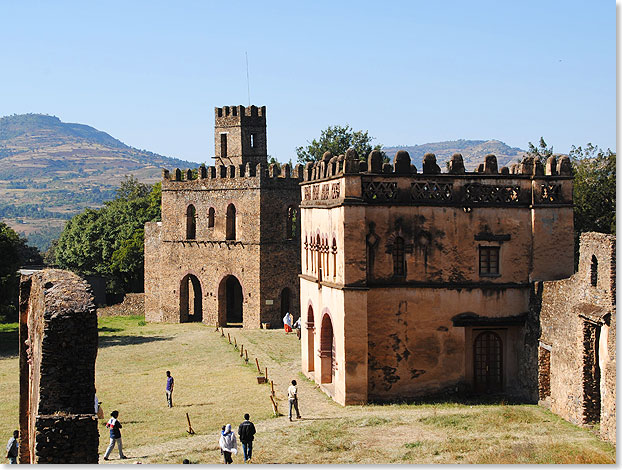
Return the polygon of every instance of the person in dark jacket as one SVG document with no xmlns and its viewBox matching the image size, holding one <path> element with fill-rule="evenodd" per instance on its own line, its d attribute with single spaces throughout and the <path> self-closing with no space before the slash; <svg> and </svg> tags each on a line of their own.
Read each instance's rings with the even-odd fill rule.
<svg viewBox="0 0 622 470">
<path fill-rule="evenodd" d="M 110 429 L 110 444 L 107 449 L 104 455 L 104 460 L 109 460 L 108 458 L 115 445 L 118 444 L 119 455 L 121 459 L 127 459 L 127 457 L 123 454 L 122 447 L 121 433 L 120 430 L 122 426 L 118 419 L 119 412 L 115 409 L 111 414 L 111 419 L 106 423 L 106 427 Z"/>
<path fill-rule="evenodd" d="M 250 416 L 247 412 L 244 416 L 245 421 L 244 421 L 239 425 L 238 434 L 240 440 L 242 444 L 244 456 L 244 461 L 251 460 L 252 456 L 252 446 L 254 438 L 256 431 L 253 423 L 249 420 Z"/>
<path fill-rule="evenodd" d="M 6 456 L 9 460 L 10 464 L 17 464 L 18 452 L 19 445 L 18 441 L 19 435 L 19 431 L 15 430 L 13 433 L 13 437 L 8 441 L 7 446 L 7 456 Z"/>
</svg>

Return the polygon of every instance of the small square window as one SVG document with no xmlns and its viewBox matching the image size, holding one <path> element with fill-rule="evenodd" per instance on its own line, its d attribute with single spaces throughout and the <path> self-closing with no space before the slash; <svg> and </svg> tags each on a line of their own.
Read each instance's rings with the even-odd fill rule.
<svg viewBox="0 0 622 470">
<path fill-rule="evenodd" d="M 489 246 L 479 246 L 479 272 L 481 276 L 499 276 L 499 247 Z"/>
</svg>

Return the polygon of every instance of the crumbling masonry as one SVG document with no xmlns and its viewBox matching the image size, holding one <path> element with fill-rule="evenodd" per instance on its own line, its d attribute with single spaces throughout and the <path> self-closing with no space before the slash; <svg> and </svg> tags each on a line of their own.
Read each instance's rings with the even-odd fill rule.
<svg viewBox="0 0 622 470">
<path fill-rule="evenodd" d="M 540 317 L 541 331 L 539 341 L 539 402 L 570 422 L 581 425 L 600 422 L 600 433 L 603 438 L 615 442 L 616 435 L 616 275 L 615 236 L 597 233 L 583 233 L 580 239 L 579 271 L 565 280 L 535 283 L 532 311 Z"/>
<path fill-rule="evenodd" d="M 44 270 L 28 276 L 22 276 L 20 287 L 19 352 L 20 380 L 20 397 L 19 410 L 20 422 L 19 463 L 84 464 L 97 463 L 99 439 L 96 416 L 94 412 L 95 373 L 98 339 L 96 310 L 86 282 L 73 273 L 59 270 Z"/>
</svg>

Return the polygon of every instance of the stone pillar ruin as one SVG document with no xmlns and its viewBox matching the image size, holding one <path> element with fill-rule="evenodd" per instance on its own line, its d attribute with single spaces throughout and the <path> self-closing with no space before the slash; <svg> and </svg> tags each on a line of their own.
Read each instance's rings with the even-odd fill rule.
<svg viewBox="0 0 622 470">
<path fill-rule="evenodd" d="M 94 406 L 95 380 L 95 365 L 98 343 L 97 318 L 92 296 L 86 281 L 71 272 L 51 269 L 22 276 L 20 284 L 19 352 L 20 386 L 19 416 L 20 420 L 19 463 L 80 464 L 98 463 L 99 436 Z"/>
</svg>

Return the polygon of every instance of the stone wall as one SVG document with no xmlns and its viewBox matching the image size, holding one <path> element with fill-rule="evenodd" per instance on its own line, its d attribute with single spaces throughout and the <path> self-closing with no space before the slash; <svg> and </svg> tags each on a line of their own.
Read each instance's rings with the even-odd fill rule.
<svg viewBox="0 0 622 470">
<path fill-rule="evenodd" d="M 145 310 L 144 305 L 144 293 L 126 293 L 122 302 L 112 305 L 104 307 L 99 307 L 97 310 L 98 317 L 119 316 L 131 316 L 144 315 Z"/>
<path fill-rule="evenodd" d="M 44 270 L 28 276 L 22 276 L 20 290 L 20 463 L 98 463 L 98 441 L 97 421 L 94 412 L 95 368 L 98 340 L 96 311 L 88 284 L 73 273 L 59 270 Z"/>
<path fill-rule="evenodd" d="M 600 422 L 601 435 L 605 439 L 615 441 L 616 354 L 615 337 L 616 314 L 615 295 L 615 236 L 596 233 L 583 233 L 580 240 L 579 271 L 565 280 L 537 283 L 532 309 L 540 318 L 539 390 L 541 403 L 571 422 L 581 425 Z M 548 360 L 544 351 L 550 351 Z"/>
</svg>

